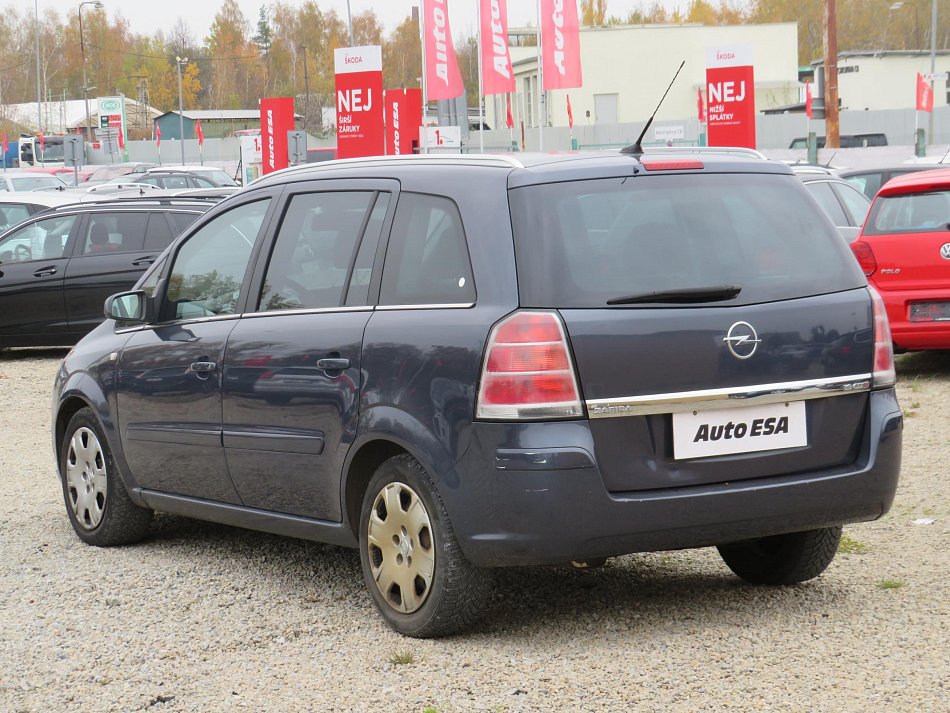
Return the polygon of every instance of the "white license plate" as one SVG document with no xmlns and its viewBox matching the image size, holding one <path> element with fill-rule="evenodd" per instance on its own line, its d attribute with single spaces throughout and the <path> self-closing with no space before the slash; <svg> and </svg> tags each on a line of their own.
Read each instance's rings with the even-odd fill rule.
<svg viewBox="0 0 950 713">
<path fill-rule="evenodd" d="M 679 460 L 713 456 L 799 447 L 807 445 L 806 411 L 804 400 L 784 403 L 725 409 L 678 413 L 673 414 L 673 432 L 674 458 Z"/>
</svg>

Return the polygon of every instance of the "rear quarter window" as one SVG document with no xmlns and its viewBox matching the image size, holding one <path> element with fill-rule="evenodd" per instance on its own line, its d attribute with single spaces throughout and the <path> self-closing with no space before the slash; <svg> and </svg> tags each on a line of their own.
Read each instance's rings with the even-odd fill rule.
<svg viewBox="0 0 950 713">
<path fill-rule="evenodd" d="M 933 232 L 937 230 L 947 230 L 950 223 L 950 190 L 927 192 L 878 197 L 874 203 L 864 229 L 863 235 L 878 235 L 883 234 Z"/>
<path fill-rule="evenodd" d="M 627 177 L 529 186 L 509 191 L 522 305 L 532 307 L 603 308 L 609 299 L 656 291 L 735 285 L 743 289 L 729 304 L 748 304 L 809 296 L 859 287 L 866 283 L 846 245 L 794 176 L 771 174 L 704 174 Z"/>
</svg>

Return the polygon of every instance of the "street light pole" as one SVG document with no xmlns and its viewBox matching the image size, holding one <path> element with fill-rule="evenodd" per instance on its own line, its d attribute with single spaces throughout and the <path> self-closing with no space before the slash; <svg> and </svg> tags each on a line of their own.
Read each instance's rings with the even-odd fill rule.
<svg viewBox="0 0 950 713">
<path fill-rule="evenodd" d="M 303 54 L 303 62 L 305 89 L 304 127 L 307 131 L 309 119 L 309 82 L 307 47 L 302 45 Z"/>
<path fill-rule="evenodd" d="M 347 14 L 348 18 L 349 38 L 349 43 L 351 47 L 354 46 L 354 36 L 353 31 L 352 16 L 350 4 L 350 0 L 347 0 Z"/>
<path fill-rule="evenodd" d="M 89 88 L 87 79 L 82 18 L 82 8 L 86 5 L 93 5 L 97 10 L 103 7 L 101 0 L 87 0 L 80 3 L 77 11 L 78 15 L 80 38 L 81 54 L 83 89 L 85 108 L 85 125 L 83 150 L 84 164 L 86 161 L 86 143 L 89 139 L 90 135 L 90 115 L 88 95 Z"/>
<path fill-rule="evenodd" d="M 930 72 L 931 76 L 930 81 L 931 96 L 933 96 L 936 55 L 937 27 L 937 0 L 932 0 L 931 35 L 930 64 Z M 934 145 L 934 111 L 931 110 L 929 118 L 928 137 L 928 143 Z"/>
<path fill-rule="evenodd" d="M 36 82 L 37 114 L 38 120 L 36 132 L 42 131 L 42 111 L 41 96 L 40 41 L 39 21 L 38 12 L 38 0 L 35 0 L 35 42 L 36 64 Z M 34 166 L 37 162 L 37 158 L 34 144 L 34 157 L 33 155 Z"/>
<path fill-rule="evenodd" d="M 181 58 L 176 56 L 177 73 L 179 108 L 179 121 L 181 149 L 181 164 L 185 165 L 184 130 L 183 113 L 182 78 L 182 67 L 187 64 L 188 58 Z"/>
</svg>

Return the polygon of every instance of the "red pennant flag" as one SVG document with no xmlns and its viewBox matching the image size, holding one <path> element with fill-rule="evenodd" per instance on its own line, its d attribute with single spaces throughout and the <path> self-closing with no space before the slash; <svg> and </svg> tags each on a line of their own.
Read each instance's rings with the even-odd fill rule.
<svg viewBox="0 0 950 713">
<path fill-rule="evenodd" d="M 509 93 L 506 97 L 506 124 L 507 128 L 512 129 L 514 128 L 514 122 L 513 118 L 511 102 L 511 97 Z"/>
<path fill-rule="evenodd" d="M 569 128 L 573 129 L 574 122 L 572 108 L 570 99 L 569 95 L 566 95 L 567 101 L 567 112 L 568 118 Z"/>
<path fill-rule="evenodd" d="M 582 81 L 577 3 L 572 0 L 540 0 L 542 42 L 542 51 L 543 91 L 581 87 Z"/>
<path fill-rule="evenodd" d="M 204 139 L 204 135 L 200 120 L 197 120 L 195 127 L 195 132 L 197 137 L 198 145 L 203 147 Z"/>
<path fill-rule="evenodd" d="M 118 145 L 120 150 L 124 150 L 125 146 L 124 134 L 123 132 L 121 123 L 117 126 L 118 132 Z"/>
<path fill-rule="evenodd" d="M 808 119 L 813 119 L 813 101 L 812 97 L 811 84 L 810 82 L 806 82 L 805 87 L 805 112 Z"/>
<path fill-rule="evenodd" d="M 918 73 L 917 78 L 916 103 L 916 110 L 920 111 L 931 112 L 933 109 L 933 92 L 931 86 L 924 78 L 922 74 Z"/>
<path fill-rule="evenodd" d="M 452 99 L 462 94 L 464 90 L 453 43 L 449 22 L 447 0 L 423 0 L 424 22 L 425 33 L 423 38 L 426 80 L 427 100 L 443 100 Z"/>
<path fill-rule="evenodd" d="M 38 132 L 37 136 L 39 141 L 41 152 L 45 152 L 45 138 L 42 132 Z"/>
<path fill-rule="evenodd" d="M 6 154 L 8 150 L 8 143 L 7 134 L 5 130 L 2 134 L 2 148 L 3 154 Z"/>
<path fill-rule="evenodd" d="M 160 148 L 161 138 L 161 131 L 160 126 L 156 124 L 155 129 L 156 142 L 156 146 Z"/>
<path fill-rule="evenodd" d="M 705 123 L 707 119 L 706 110 L 703 93 L 703 89 L 701 86 L 697 91 L 697 114 L 699 123 L 701 124 Z"/>
<path fill-rule="evenodd" d="M 508 44 L 507 0 L 480 0 L 480 21 L 481 59 L 483 79 L 483 92 L 485 96 L 500 93 L 509 93 L 515 91 L 515 81 Z"/>
</svg>

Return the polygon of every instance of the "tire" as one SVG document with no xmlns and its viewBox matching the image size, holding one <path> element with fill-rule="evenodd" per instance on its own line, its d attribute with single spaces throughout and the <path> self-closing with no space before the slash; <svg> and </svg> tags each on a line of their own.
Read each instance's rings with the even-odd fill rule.
<svg viewBox="0 0 950 713">
<path fill-rule="evenodd" d="M 366 585 L 378 610 L 387 624 L 399 633 L 416 638 L 426 638 L 450 635 L 467 629 L 481 615 L 489 595 L 490 576 L 487 571 L 475 567 L 464 557 L 445 509 L 428 474 L 418 461 L 407 454 L 390 458 L 380 466 L 370 481 L 362 501 L 359 536 L 362 568 Z"/>
<path fill-rule="evenodd" d="M 111 546 L 129 544 L 139 541 L 148 534 L 154 511 L 136 505 L 129 497 L 99 422 L 92 409 L 87 407 L 80 410 L 72 418 L 67 427 L 61 449 L 60 473 L 67 514 L 74 531 L 86 543 L 97 546 Z"/>
<path fill-rule="evenodd" d="M 718 546 L 718 550 L 726 565 L 738 576 L 748 582 L 760 585 L 791 585 L 815 578 L 824 571 L 835 557 L 843 528 L 839 526 L 774 536 Z"/>
</svg>

